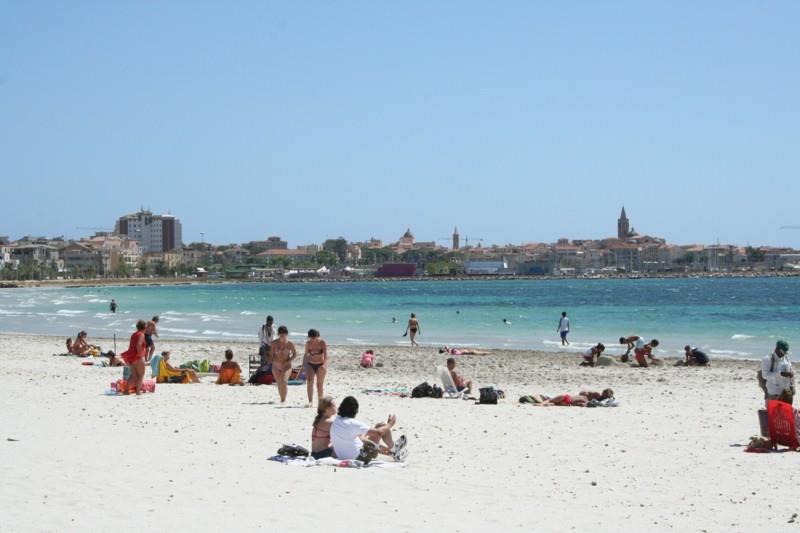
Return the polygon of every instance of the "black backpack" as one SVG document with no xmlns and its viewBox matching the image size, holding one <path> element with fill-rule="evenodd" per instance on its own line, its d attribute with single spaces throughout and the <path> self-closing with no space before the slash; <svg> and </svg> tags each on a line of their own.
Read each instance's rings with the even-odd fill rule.
<svg viewBox="0 0 800 533">
<path fill-rule="evenodd" d="M 294 457 L 308 457 L 309 453 L 307 449 L 302 446 L 295 444 L 285 444 L 278 450 L 277 454 L 281 456 Z"/>
<path fill-rule="evenodd" d="M 444 392 L 442 388 L 435 384 L 431 387 L 431 392 L 430 397 L 435 398 L 442 398 L 444 394 Z"/>
<path fill-rule="evenodd" d="M 492 387 L 484 387 L 479 390 L 480 394 L 478 403 L 483 404 L 498 404 L 498 394 L 496 390 Z"/>
<path fill-rule="evenodd" d="M 424 398 L 432 396 L 433 388 L 426 382 L 425 382 L 417 386 L 412 389 L 411 398 Z"/>
</svg>

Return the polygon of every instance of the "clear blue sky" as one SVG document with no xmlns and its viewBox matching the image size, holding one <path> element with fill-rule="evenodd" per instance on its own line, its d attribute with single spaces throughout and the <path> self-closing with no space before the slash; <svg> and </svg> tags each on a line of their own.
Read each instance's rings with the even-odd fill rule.
<svg viewBox="0 0 800 533">
<path fill-rule="evenodd" d="M 279 234 L 295 245 L 333 237 L 397 239 L 409 226 L 420 241 L 448 237 L 456 224 L 464 235 L 498 243 L 612 236 L 623 203 L 637 230 L 680 243 L 715 242 L 800 245 L 800 231 L 779 231 L 781 225 L 800 225 L 800 30 L 800 2 L 622 2 L 195 2 L 56 2 L 10 0 L 0 3 L 0 234 L 86 235 L 78 226 L 110 226 L 119 215 L 144 206 L 181 217 L 185 241 L 235 242 Z"/>
</svg>

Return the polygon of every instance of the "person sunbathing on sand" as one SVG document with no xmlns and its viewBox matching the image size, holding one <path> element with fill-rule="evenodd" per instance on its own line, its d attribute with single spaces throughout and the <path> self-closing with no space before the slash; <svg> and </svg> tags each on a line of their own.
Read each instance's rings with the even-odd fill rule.
<svg viewBox="0 0 800 533">
<path fill-rule="evenodd" d="M 95 349 L 99 350 L 99 347 L 88 344 L 87 339 L 88 335 L 86 331 L 80 331 L 77 336 L 73 343 L 70 337 L 69 339 L 68 337 L 66 346 L 69 353 L 80 356 L 84 356 L 88 355 L 89 351 Z"/>
<path fill-rule="evenodd" d="M 108 366 L 114 367 L 125 366 L 124 362 L 121 358 L 116 355 L 114 351 L 110 351 L 105 354 L 109 359 Z"/>
<path fill-rule="evenodd" d="M 549 397 L 545 395 L 535 394 L 529 396 L 535 406 L 567 406 L 586 407 L 589 402 L 593 400 L 601 401 L 614 397 L 613 389 L 607 388 L 601 393 L 590 391 L 582 391 L 576 395 L 565 394 Z"/>
<path fill-rule="evenodd" d="M 315 459 L 320 459 L 333 456 L 333 448 L 331 442 L 331 427 L 335 416 L 337 412 L 337 406 L 331 396 L 325 396 L 319 400 L 316 416 L 312 425 L 311 444 L 311 456 Z"/>
<path fill-rule="evenodd" d="M 380 423 L 371 428 L 362 422 L 355 419 L 359 408 L 357 400 L 351 396 L 346 396 L 338 407 L 338 415 L 332 423 L 330 433 L 333 450 L 335 455 L 338 459 L 347 460 L 357 459 L 366 463 L 377 457 L 378 453 L 392 456 L 397 462 L 402 462 L 407 455 L 405 435 L 402 436 L 395 442 L 391 432 L 397 421 L 395 415 L 390 415 L 385 423 Z"/>
<path fill-rule="evenodd" d="M 161 364 L 162 364 L 164 368 L 159 370 L 157 381 L 163 383 L 199 383 L 200 381 L 196 372 L 192 369 L 187 369 L 175 368 L 169 363 L 170 357 L 170 351 L 163 351 Z"/>
<path fill-rule="evenodd" d="M 225 361 L 220 364 L 220 369 L 218 378 L 216 384 L 220 385 L 225 384 L 232 385 L 244 385 L 241 379 L 241 369 L 238 363 L 233 360 L 234 355 L 231 349 L 227 349 L 225 352 Z"/>
<path fill-rule="evenodd" d="M 439 354 L 446 353 L 453 355 L 491 355 L 493 352 L 488 351 L 465 348 L 460 349 L 458 348 L 452 348 L 445 346 L 439 349 Z"/>
</svg>

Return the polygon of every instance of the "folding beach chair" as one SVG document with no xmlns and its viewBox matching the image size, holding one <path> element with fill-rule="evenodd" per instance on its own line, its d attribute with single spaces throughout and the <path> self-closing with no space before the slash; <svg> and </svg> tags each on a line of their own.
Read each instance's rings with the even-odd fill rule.
<svg viewBox="0 0 800 533">
<path fill-rule="evenodd" d="M 466 397 L 467 393 L 466 389 L 459 392 L 448 369 L 440 366 L 436 370 L 439 381 L 441 381 L 445 397 L 453 399 L 462 399 Z"/>
<path fill-rule="evenodd" d="M 248 373 L 248 379 L 254 375 L 262 365 L 261 360 L 261 356 L 258 354 L 249 354 Z"/>
<path fill-rule="evenodd" d="M 774 450 L 778 444 L 786 446 L 793 450 L 797 449 L 800 445 L 798 442 L 797 423 L 798 413 L 790 404 L 776 400 L 770 400 L 767 405 L 769 434 L 771 444 Z"/>
</svg>

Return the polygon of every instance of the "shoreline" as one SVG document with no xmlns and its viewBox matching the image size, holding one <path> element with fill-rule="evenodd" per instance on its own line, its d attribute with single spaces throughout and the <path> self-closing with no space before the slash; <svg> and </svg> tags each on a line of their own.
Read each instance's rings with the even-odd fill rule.
<svg viewBox="0 0 800 533">
<path fill-rule="evenodd" d="M 379 283 L 384 282 L 420 282 L 433 281 L 437 282 L 458 281 L 510 281 L 521 280 L 540 281 L 611 280 L 686 279 L 726 278 L 731 279 L 788 278 L 800 277 L 800 271 L 782 271 L 780 272 L 732 272 L 657 274 L 564 276 L 544 275 L 481 275 L 459 276 L 367 277 L 330 276 L 325 278 L 290 278 L 254 280 L 250 279 L 215 279 L 211 280 L 194 278 L 144 278 L 110 279 L 105 278 L 57 280 L 8 280 L 0 281 L 0 289 L 52 287 L 77 288 L 90 287 L 125 286 L 203 285 L 238 284 L 348 283 L 361 282 Z"/>
<path fill-rule="evenodd" d="M 578 366 L 582 356 L 581 351 L 561 351 L 509 348 L 496 349 L 488 346 L 470 346 L 470 348 L 491 351 L 490 355 L 480 356 L 476 355 L 460 356 L 452 356 L 458 358 L 468 357 L 480 359 L 495 356 L 502 356 L 558 362 L 575 363 L 571 366 Z M 451 357 L 446 354 L 439 354 L 437 345 L 422 345 L 416 348 L 403 345 L 384 345 L 380 344 L 368 345 L 352 343 L 326 343 L 333 350 L 359 355 L 366 349 L 374 349 L 376 353 L 397 351 L 415 353 L 423 357 L 434 355 L 438 357 Z M 257 341 L 202 339 L 166 338 L 157 341 L 157 346 L 166 345 L 175 345 L 183 347 L 190 347 L 202 344 L 218 348 L 220 357 L 226 348 L 236 349 L 248 354 L 257 354 Z M 47 333 L 33 333 L 0 331 L 0 337 L 26 338 L 38 341 L 52 341 L 54 346 L 62 346 L 66 337 Z M 737 368 L 743 364 L 751 364 L 759 362 L 761 358 L 748 358 L 723 355 L 711 358 L 712 366 L 731 365 Z M 668 355 L 657 357 L 666 363 L 653 368 L 674 368 L 677 361 L 684 361 L 683 357 Z M 100 345 L 106 350 L 111 349 L 114 339 L 110 337 L 91 337 L 91 342 Z M 117 351 L 124 351 L 127 338 L 117 337 Z M 630 365 L 619 363 L 612 367 L 623 368 Z M 614 354 L 605 354 L 616 359 L 620 356 Z M 601 365 L 595 368 L 604 368 Z M 241 353 L 236 356 L 241 358 Z"/>
</svg>

